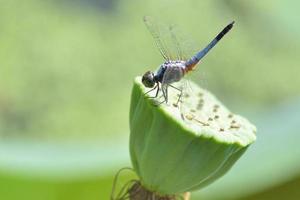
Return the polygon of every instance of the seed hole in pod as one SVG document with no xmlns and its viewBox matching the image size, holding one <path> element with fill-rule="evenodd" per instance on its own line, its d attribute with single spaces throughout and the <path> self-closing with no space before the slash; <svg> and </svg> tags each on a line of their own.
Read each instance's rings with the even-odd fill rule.
<svg viewBox="0 0 300 200">
<path fill-rule="evenodd" d="M 201 110 L 203 106 L 203 104 L 199 103 L 197 106 L 197 110 Z"/>
<path fill-rule="evenodd" d="M 209 121 L 213 121 L 213 118 L 209 117 L 208 120 Z"/>
<path fill-rule="evenodd" d="M 209 126 L 209 124 L 205 122 L 201 121 L 196 118 L 194 118 L 194 120 L 204 126 Z"/>
<path fill-rule="evenodd" d="M 228 116 L 228 118 L 232 118 L 233 116 L 234 115 L 230 113 Z"/>
<path fill-rule="evenodd" d="M 190 97 L 188 96 L 190 95 L 186 93 L 184 96 L 186 98 Z"/>
<path fill-rule="evenodd" d="M 200 91 L 198 94 L 199 97 L 202 97 L 203 95 L 202 91 L 201 93 Z"/>
<path fill-rule="evenodd" d="M 236 125 L 232 125 L 231 124 L 230 129 L 239 129 L 241 127 Z"/>
<path fill-rule="evenodd" d="M 219 130 L 220 132 L 224 132 L 224 128 L 220 128 Z"/>
<path fill-rule="evenodd" d="M 219 109 L 215 108 L 214 107 L 213 112 L 217 112 L 218 110 Z"/>
<path fill-rule="evenodd" d="M 218 109 L 220 106 L 216 104 L 215 106 L 214 104 L 214 109 Z"/>
<path fill-rule="evenodd" d="M 182 120 L 185 120 L 183 113 L 180 114 Z"/>
<path fill-rule="evenodd" d="M 231 123 L 234 124 L 237 122 L 234 120 L 232 120 Z"/>
<path fill-rule="evenodd" d="M 199 103 L 203 104 L 204 103 L 204 99 L 202 97 L 200 100 L 199 98 Z"/>
<path fill-rule="evenodd" d="M 219 115 L 215 115 L 214 118 L 215 119 L 219 119 Z"/>
</svg>

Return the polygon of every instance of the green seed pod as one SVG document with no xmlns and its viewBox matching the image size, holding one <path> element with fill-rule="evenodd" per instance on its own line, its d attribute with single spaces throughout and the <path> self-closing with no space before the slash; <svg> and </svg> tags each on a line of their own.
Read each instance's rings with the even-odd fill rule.
<svg viewBox="0 0 300 200">
<path fill-rule="evenodd" d="M 182 95 L 185 96 L 184 103 L 177 104 L 178 98 L 178 91 L 174 89 L 169 88 L 169 104 L 163 103 L 158 106 L 154 106 L 155 99 L 146 98 L 145 93 L 147 91 L 141 82 L 141 77 L 137 77 L 134 82 L 131 101 L 130 116 L 130 153 L 133 167 L 140 179 L 141 184 L 150 191 L 163 195 L 180 194 L 185 192 L 199 189 L 211 183 L 226 173 L 245 151 L 250 144 L 254 142 L 256 138 L 255 134 L 256 128 L 243 117 L 233 114 L 210 93 L 191 82 L 192 92 Z M 155 95 L 155 91 L 149 93 L 149 96 Z"/>
</svg>

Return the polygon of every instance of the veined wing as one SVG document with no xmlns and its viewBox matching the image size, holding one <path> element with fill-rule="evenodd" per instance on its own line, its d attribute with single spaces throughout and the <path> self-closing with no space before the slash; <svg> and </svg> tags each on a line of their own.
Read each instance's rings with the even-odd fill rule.
<svg viewBox="0 0 300 200">
<path fill-rule="evenodd" d="M 153 18 L 149 16 L 145 16 L 144 19 L 145 24 L 152 35 L 159 50 L 161 54 L 164 58 L 166 60 L 186 60 L 190 58 L 196 51 L 196 49 L 192 44 L 191 40 L 186 39 L 176 26 L 171 26 L 165 25 L 162 23 L 157 23 L 154 18 Z"/>
<path fill-rule="evenodd" d="M 198 50 L 199 47 L 196 46 L 196 42 L 193 40 L 186 34 L 177 27 L 179 26 L 174 25 L 170 25 L 169 28 L 170 33 L 172 38 L 172 42 L 173 42 L 177 50 L 179 57 L 178 55 L 178 60 L 187 60 L 191 58 Z"/>
</svg>

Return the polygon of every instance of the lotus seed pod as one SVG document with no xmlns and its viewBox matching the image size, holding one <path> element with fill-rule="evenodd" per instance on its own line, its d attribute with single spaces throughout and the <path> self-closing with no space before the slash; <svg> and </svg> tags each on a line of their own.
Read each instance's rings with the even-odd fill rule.
<svg viewBox="0 0 300 200">
<path fill-rule="evenodd" d="M 177 90 L 170 88 L 168 91 L 169 100 L 167 104 L 163 103 L 158 106 L 153 105 L 158 100 L 145 97 L 150 96 L 154 96 L 156 91 L 151 92 L 145 95 L 147 90 L 141 82 L 141 77 L 136 77 L 133 88 L 132 93 L 130 112 L 130 154 L 133 167 L 140 179 L 141 185 L 150 191 L 163 195 L 181 194 L 185 192 L 199 189 L 211 183 L 226 173 L 245 151 L 256 139 L 256 127 L 243 117 L 232 113 L 209 92 L 203 89 L 191 82 L 190 85 L 191 90 L 183 94 L 184 98 L 182 103 L 178 101 L 179 95 Z"/>
</svg>

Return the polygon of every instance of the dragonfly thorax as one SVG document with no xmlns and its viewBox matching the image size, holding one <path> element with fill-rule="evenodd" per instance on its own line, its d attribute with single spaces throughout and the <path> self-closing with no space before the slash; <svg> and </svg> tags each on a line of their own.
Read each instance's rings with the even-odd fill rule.
<svg viewBox="0 0 300 200">
<path fill-rule="evenodd" d="M 154 78 L 159 82 L 162 83 L 163 81 L 174 82 L 178 81 L 181 79 L 185 72 L 186 64 L 185 66 L 186 61 L 178 60 L 174 60 L 176 61 L 167 61 L 162 64 L 159 68 L 155 74 Z"/>
</svg>

